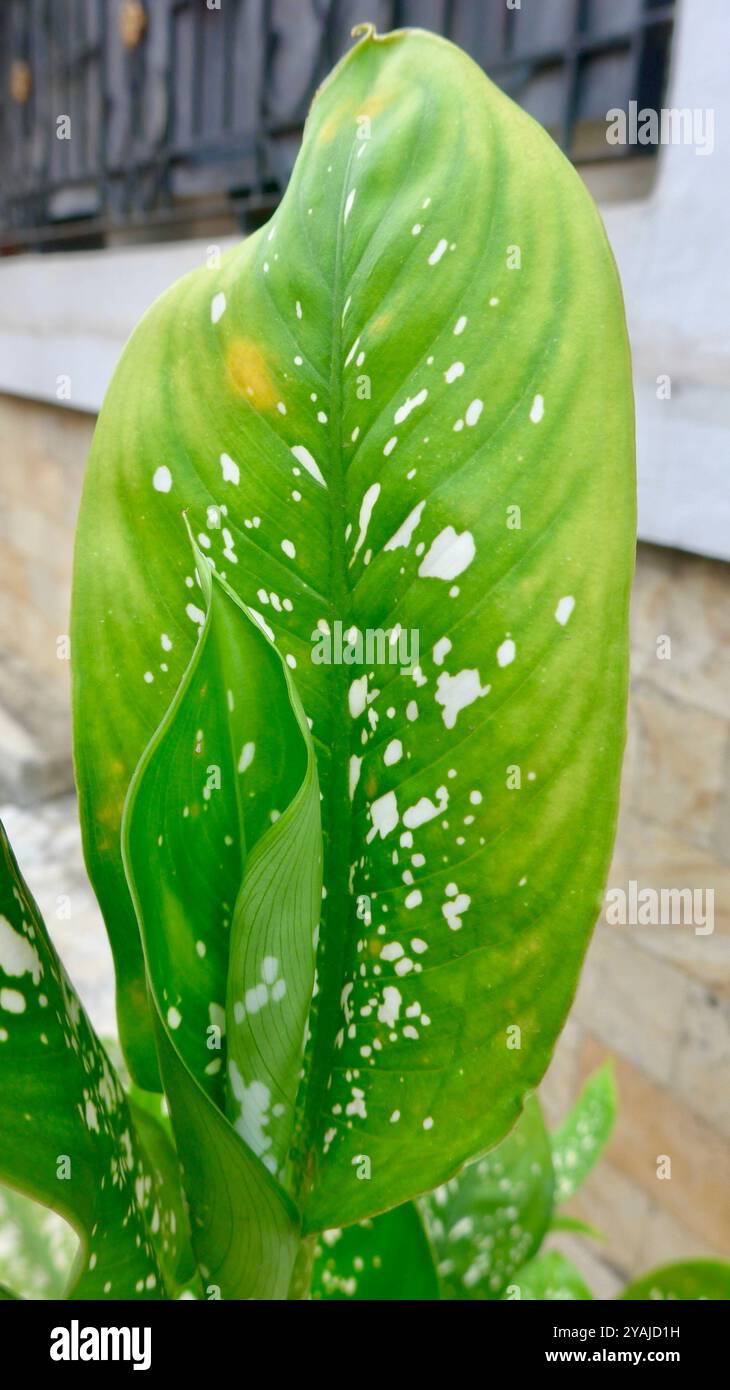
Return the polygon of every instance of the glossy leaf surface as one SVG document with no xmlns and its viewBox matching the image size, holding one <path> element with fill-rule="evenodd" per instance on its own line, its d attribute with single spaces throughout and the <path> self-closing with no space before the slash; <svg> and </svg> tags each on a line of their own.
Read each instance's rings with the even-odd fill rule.
<svg viewBox="0 0 730 1390">
<path fill-rule="evenodd" d="M 302 1076 L 295 1095 L 291 1083 L 300 1034 L 273 1036 L 273 1007 L 251 1021 L 247 992 L 273 989 L 260 951 L 230 954 L 231 981 L 221 979 L 234 917 L 214 935 L 210 887 L 221 873 L 263 939 L 263 896 L 287 917 L 287 866 L 255 860 L 264 826 L 239 814 L 227 863 L 222 846 L 224 800 L 191 827 L 186 860 L 165 861 L 154 848 L 185 805 L 192 763 L 146 815 L 133 856 L 135 879 L 150 870 L 143 932 L 157 1010 L 188 1107 L 215 1127 L 242 1093 L 266 1110 L 266 1126 L 237 1116 L 260 1171 L 265 1157 L 311 1231 L 351 1223 L 436 1186 L 507 1133 L 544 1070 L 568 1008 L 602 891 L 612 841 L 624 731 L 627 601 L 634 553 L 631 379 L 620 292 L 603 230 L 580 180 L 545 134 L 449 43 L 417 31 L 362 39 L 317 95 L 288 191 L 269 224 L 217 263 L 189 275 L 147 314 L 123 356 L 100 418 L 84 493 L 77 546 L 73 635 L 77 764 L 87 855 L 116 956 L 124 1048 L 139 1080 L 156 1073 L 141 942 L 120 859 L 120 814 L 135 767 L 180 690 L 205 613 L 181 513 L 185 510 L 199 547 L 272 638 L 292 677 L 289 714 L 267 716 L 266 694 L 225 635 L 218 648 L 233 677 L 234 720 L 259 720 L 255 757 L 245 768 L 267 813 L 283 808 L 301 785 L 303 746 L 292 715 L 298 698 L 310 722 L 322 800 L 325 896 Z M 206 1022 L 210 1003 L 226 1012 L 228 1070 L 206 1073 Z M 206 981 L 183 1013 L 177 1000 L 193 967 Z M 240 1067 L 261 1043 L 261 1074 Z M 234 1038 L 230 1020 L 243 1000 L 246 1017 Z M 171 1044 L 168 1009 L 183 1015 Z M 165 944 L 187 942 L 181 964 Z M 248 863 L 268 880 L 245 884 Z M 153 933 L 152 911 L 174 925 Z M 200 729 L 210 708 L 199 690 Z M 311 901 L 312 876 L 295 891 Z"/>
</svg>

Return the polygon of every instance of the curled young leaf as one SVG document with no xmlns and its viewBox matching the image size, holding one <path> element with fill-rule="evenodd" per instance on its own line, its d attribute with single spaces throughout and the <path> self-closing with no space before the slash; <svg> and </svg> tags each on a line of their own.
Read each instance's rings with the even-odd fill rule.
<svg viewBox="0 0 730 1390">
<path fill-rule="evenodd" d="M 314 755 L 306 722 L 282 659 L 229 587 L 212 571 L 193 547 L 205 608 L 197 645 L 173 703 L 140 762 L 129 790 L 123 822 L 124 857 L 142 934 L 157 1031 L 160 1063 L 192 1213 L 192 1240 L 205 1284 L 229 1298 L 285 1297 L 297 1249 L 296 1210 L 282 1184 L 289 1176 L 289 1157 L 313 981 L 321 879 L 319 797 Z"/>
</svg>

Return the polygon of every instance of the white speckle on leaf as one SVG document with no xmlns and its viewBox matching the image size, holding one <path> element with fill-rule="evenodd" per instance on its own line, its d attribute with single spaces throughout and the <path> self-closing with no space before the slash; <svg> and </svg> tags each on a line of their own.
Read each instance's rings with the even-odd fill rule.
<svg viewBox="0 0 730 1390">
<path fill-rule="evenodd" d="M 568 621 L 573 611 L 575 604 L 575 600 L 573 596 L 562 596 L 559 601 L 554 614 L 556 620 L 559 624 L 564 626 Z"/>
<path fill-rule="evenodd" d="M 452 676 L 445 672 L 438 675 L 437 682 L 436 702 L 443 707 L 443 718 L 446 728 L 453 728 L 459 713 L 479 698 L 486 696 L 492 688 L 488 685 L 482 687 L 477 669 L 465 669 Z"/>
<path fill-rule="evenodd" d="M 348 692 L 348 702 L 350 713 L 353 718 L 359 717 L 363 712 L 366 706 L 368 678 L 366 674 L 361 677 L 357 678 L 352 682 Z"/>
<path fill-rule="evenodd" d="M 236 462 L 226 453 L 221 453 L 220 459 L 223 481 L 232 483 L 238 485 L 240 481 L 240 469 Z"/>
<path fill-rule="evenodd" d="M 399 989 L 393 985 L 388 985 L 383 988 L 382 995 L 382 1002 L 379 1006 L 377 1012 L 378 1020 L 388 1026 L 393 1027 L 399 1016 L 402 999 Z"/>
<path fill-rule="evenodd" d="M 211 320 L 213 324 L 218 323 L 226 308 L 226 298 L 224 292 L 219 292 L 213 296 L 211 303 Z"/>
<path fill-rule="evenodd" d="M 418 574 L 422 577 L 429 577 L 447 580 L 452 580 L 464 571 L 471 563 L 475 555 L 475 546 L 472 534 L 468 530 L 458 534 L 452 526 L 447 526 L 435 538 L 419 567 Z"/>
<path fill-rule="evenodd" d="M 43 973 L 40 958 L 36 949 L 26 937 L 14 929 L 5 917 L 0 916 L 0 968 L 6 975 L 17 977 L 30 972 L 34 984 L 38 984 Z"/>
<path fill-rule="evenodd" d="M 428 388 L 424 388 L 413 397 L 408 397 L 404 403 L 395 411 L 394 418 L 394 422 L 398 424 L 402 423 L 410 414 L 414 409 L 424 403 L 428 396 Z"/>
<path fill-rule="evenodd" d="M 399 762 L 403 755 L 403 747 L 402 742 L 398 739 L 393 739 L 387 744 L 384 754 L 384 762 L 386 766 L 391 766 Z"/>
<path fill-rule="evenodd" d="M 423 796 L 411 807 L 407 808 L 403 816 L 403 824 L 410 829 L 415 829 L 433 819 L 447 808 L 449 799 L 446 787 L 442 786 L 436 790 L 436 804 L 428 797 Z"/>
<path fill-rule="evenodd" d="M 153 486 L 155 490 L 161 493 L 169 493 L 172 486 L 172 476 L 169 468 L 165 465 L 160 465 L 156 470 L 153 476 Z"/>
<path fill-rule="evenodd" d="M 507 638 L 499 647 L 496 654 L 497 662 L 500 667 L 504 667 L 510 664 L 514 661 L 516 653 L 516 646 L 512 639 Z"/>
<path fill-rule="evenodd" d="M 381 491 L 380 484 L 376 482 L 367 489 L 363 497 L 359 514 L 359 534 L 353 552 L 351 564 L 354 561 L 365 539 L 373 510 Z"/>
<path fill-rule="evenodd" d="M 368 841 L 379 833 L 381 840 L 397 826 L 399 817 L 395 792 L 391 791 L 385 794 L 373 802 L 370 808 L 370 812 L 372 824 L 372 829 L 368 834 Z"/>
<path fill-rule="evenodd" d="M 460 893 L 454 898 L 445 902 L 442 907 L 442 911 L 450 929 L 454 931 L 460 930 L 463 924 L 461 914 L 465 913 L 470 905 L 471 899 L 466 893 Z"/>
<path fill-rule="evenodd" d="M 246 741 L 243 745 L 239 759 L 237 769 L 239 773 L 245 772 L 254 760 L 256 743 L 252 741 Z"/>
<path fill-rule="evenodd" d="M 294 445 L 291 449 L 292 453 L 299 462 L 316 482 L 326 488 L 326 484 L 324 478 L 316 462 L 308 449 L 303 445 Z"/>
<path fill-rule="evenodd" d="M 26 1001 L 23 995 L 20 991 L 10 988 L 2 988 L 0 991 L 0 1008 L 8 1012 L 19 1014 L 25 1011 L 26 1007 Z"/>
<path fill-rule="evenodd" d="M 412 536 L 420 521 L 425 504 L 425 500 L 421 500 L 412 510 L 384 547 L 385 551 L 392 551 L 398 548 L 407 546 L 410 542 Z"/>
<path fill-rule="evenodd" d="M 530 412 L 530 420 L 534 423 L 538 423 L 542 420 L 544 412 L 544 401 L 542 395 L 537 394 L 534 398 Z"/>
<path fill-rule="evenodd" d="M 349 766 L 349 791 L 350 801 L 354 798 L 355 791 L 359 781 L 362 762 L 362 758 L 351 754 Z"/>
</svg>

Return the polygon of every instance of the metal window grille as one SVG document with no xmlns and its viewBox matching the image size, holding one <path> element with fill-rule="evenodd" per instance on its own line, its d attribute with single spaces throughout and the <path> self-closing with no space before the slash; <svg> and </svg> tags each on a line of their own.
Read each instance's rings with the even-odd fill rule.
<svg viewBox="0 0 730 1390">
<path fill-rule="evenodd" d="M 667 70 L 674 4 L 647 0 L 523 0 L 515 9 L 505 0 L 219 0 L 116 0 L 5 0 L 0 11 L 0 253 L 26 248 L 100 245 L 111 237 L 178 235 L 200 231 L 214 217 L 253 226 L 272 210 L 285 187 L 298 148 L 305 113 L 317 84 L 348 45 L 352 24 L 369 17 L 381 31 L 414 23 L 443 33 L 462 45 L 508 93 L 542 122 L 574 161 L 651 153 L 651 147 L 607 146 L 605 116 L 609 107 L 660 106 Z M 59 138 L 64 116 L 71 139 Z"/>
</svg>

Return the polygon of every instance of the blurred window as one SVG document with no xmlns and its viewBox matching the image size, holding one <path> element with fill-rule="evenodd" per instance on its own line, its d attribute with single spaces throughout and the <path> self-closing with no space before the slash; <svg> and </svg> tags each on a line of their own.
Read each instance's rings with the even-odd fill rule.
<svg viewBox="0 0 730 1390">
<path fill-rule="evenodd" d="M 351 27 L 367 14 L 382 31 L 414 23 L 445 34 L 463 46 L 507 92 L 540 120 L 575 162 L 651 155 L 656 147 L 606 144 L 606 113 L 611 107 L 660 106 L 666 77 L 674 4 L 647 0 L 520 0 L 452 0 L 219 0 L 147 0 L 2 0 L 0 7 L 0 251 L 103 245 L 108 240 L 203 234 L 215 223 L 253 225 L 267 217 L 284 190 L 298 148 L 305 113 L 317 84 L 348 45 Z"/>
</svg>

